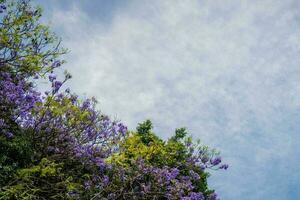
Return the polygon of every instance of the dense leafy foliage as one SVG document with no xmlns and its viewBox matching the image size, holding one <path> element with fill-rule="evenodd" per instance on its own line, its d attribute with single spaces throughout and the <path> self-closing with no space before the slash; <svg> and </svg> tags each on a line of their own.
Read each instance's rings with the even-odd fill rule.
<svg viewBox="0 0 300 200">
<path fill-rule="evenodd" d="M 138 125 L 136 132 L 128 132 L 125 138 L 120 142 L 120 151 L 112 155 L 107 161 L 115 164 L 129 170 L 137 168 L 134 172 L 138 171 L 138 180 L 130 183 L 132 188 L 138 188 L 138 190 L 143 192 L 136 195 L 142 199 L 149 197 L 149 199 L 153 198 L 153 193 L 156 198 L 168 198 L 181 197 L 188 194 L 184 199 L 193 199 L 194 195 L 201 197 L 215 195 L 212 190 L 208 189 L 206 180 L 209 174 L 204 170 L 208 168 L 215 169 L 228 169 L 226 164 L 220 165 L 221 161 L 216 152 L 209 150 L 207 146 L 200 145 L 200 142 L 192 143 L 192 138 L 188 136 L 185 128 L 176 129 L 175 135 L 168 140 L 164 141 L 157 137 L 151 130 L 152 126 L 151 121 L 148 120 Z"/>
<path fill-rule="evenodd" d="M 125 125 L 108 117 L 96 109 L 96 99 L 90 99 L 80 100 L 70 89 L 62 90 L 63 84 L 72 76 L 66 72 L 64 80 L 58 80 L 54 72 L 63 62 L 58 57 L 67 51 L 60 47 L 60 41 L 48 28 L 40 23 L 41 9 L 33 7 L 28 0 L 13 1 L 9 0 L 0 0 L 0 150 L 0 199 L 156 199 L 213 200 L 217 199 L 216 193 L 207 186 L 208 169 L 227 169 L 227 164 L 221 164 L 221 159 L 216 152 L 197 142 L 195 144 L 184 128 L 176 129 L 174 136 L 165 142 L 152 132 L 152 123 L 148 120 L 138 125 L 137 131 L 128 131 Z M 42 93 L 38 92 L 36 88 L 36 79 L 48 79 L 51 89 Z"/>
</svg>

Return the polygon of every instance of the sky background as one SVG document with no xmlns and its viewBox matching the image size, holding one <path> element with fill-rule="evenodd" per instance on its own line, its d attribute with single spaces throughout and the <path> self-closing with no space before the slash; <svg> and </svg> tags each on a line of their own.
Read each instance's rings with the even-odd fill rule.
<svg viewBox="0 0 300 200">
<path fill-rule="evenodd" d="M 211 1 L 193 0 L 127 0 L 48 0 L 36 0 L 44 9 L 44 19 L 62 39 L 64 46 L 70 49 L 70 53 L 65 57 L 68 63 L 64 67 L 74 75 L 68 85 L 82 97 L 95 96 L 99 101 L 99 110 L 126 123 L 133 130 L 139 122 L 151 118 L 155 127 L 155 132 L 164 138 L 168 138 L 174 131 L 176 127 L 187 127 L 194 138 L 200 138 L 202 142 L 221 151 L 224 161 L 230 165 L 228 171 L 214 171 L 209 179 L 210 186 L 216 190 L 222 200 L 295 200 L 300 199 L 300 42 L 300 0 L 215 0 Z"/>
</svg>

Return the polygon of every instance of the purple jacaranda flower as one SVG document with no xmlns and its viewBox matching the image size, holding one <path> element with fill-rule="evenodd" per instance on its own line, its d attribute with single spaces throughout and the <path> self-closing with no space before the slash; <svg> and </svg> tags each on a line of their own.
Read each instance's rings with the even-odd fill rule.
<svg viewBox="0 0 300 200">
<path fill-rule="evenodd" d="M 202 162 L 205 163 L 209 161 L 209 158 L 207 156 L 203 156 L 201 159 Z"/>
<path fill-rule="evenodd" d="M 45 132 L 49 134 L 49 132 L 50 134 L 52 129 L 49 127 L 48 126 L 45 130 Z"/>
<path fill-rule="evenodd" d="M 109 177 L 105 175 L 105 177 L 104 175 L 102 180 L 104 185 L 107 185 L 109 182 Z"/>
<path fill-rule="evenodd" d="M 33 94 L 27 94 L 26 97 L 27 102 L 28 101 L 32 101 L 34 98 Z"/>
<path fill-rule="evenodd" d="M 179 174 L 179 170 L 176 168 L 172 168 L 170 173 L 171 179 L 172 179 L 176 178 Z"/>
<path fill-rule="evenodd" d="M 116 195 L 115 193 L 111 193 L 108 195 L 108 199 L 111 200 L 115 199 Z"/>
<path fill-rule="evenodd" d="M 207 169 L 206 168 L 206 166 L 204 165 L 200 165 L 200 169 L 203 170 Z"/>
<path fill-rule="evenodd" d="M 119 130 L 118 131 L 123 135 L 125 135 L 127 131 L 127 127 L 121 123 L 118 124 Z"/>
<path fill-rule="evenodd" d="M 5 121 L 3 120 L 5 119 L 0 119 L 0 128 L 4 128 L 6 125 Z"/>
<path fill-rule="evenodd" d="M 94 157 L 94 161 L 97 166 L 98 166 L 100 170 L 102 170 L 106 168 L 106 164 L 103 160 L 102 158 L 96 157 L 95 159 Z"/>
<path fill-rule="evenodd" d="M 215 166 L 221 163 L 221 157 L 216 157 L 211 159 L 210 158 L 210 163 L 214 166 Z"/>
<path fill-rule="evenodd" d="M 6 10 L 6 6 L 3 4 L 1 5 L 0 6 L 0 13 L 2 13 Z"/>
<path fill-rule="evenodd" d="M 75 104 L 78 98 L 78 96 L 73 94 L 70 96 L 70 99 L 73 105 L 74 104 Z"/>
<path fill-rule="evenodd" d="M 223 169 L 227 170 L 229 166 L 228 164 L 224 164 L 220 166 L 219 169 Z"/>
<path fill-rule="evenodd" d="M 209 195 L 208 200 L 219 200 L 217 198 L 217 194 L 214 192 L 210 194 Z"/>
<path fill-rule="evenodd" d="M 189 173 L 192 179 L 196 180 L 200 179 L 200 178 L 199 174 L 195 172 L 192 170 L 190 170 Z"/>
<path fill-rule="evenodd" d="M 61 66 L 61 61 L 57 60 L 58 61 L 54 61 L 52 65 L 52 68 L 56 68 Z"/>
<path fill-rule="evenodd" d="M 48 78 L 49 78 L 49 81 L 52 82 L 55 80 L 57 79 L 55 78 L 57 78 L 55 74 L 51 73 Z"/>
<path fill-rule="evenodd" d="M 60 81 L 55 81 L 53 84 L 53 90 L 55 94 L 58 90 L 59 90 L 62 85 L 62 82 Z"/>
<path fill-rule="evenodd" d="M 85 181 L 84 183 L 84 187 L 87 191 L 88 190 L 91 188 L 92 184 L 93 183 L 89 180 L 87 181 Z"/>
<path fill-rule="evenodd" d="M 5 136 L 8 138 L 12 138 L 14 136 L 12 132 L 8 131 L 5 131 Z"/>
<path fill-rule="evenodd" d="M 90 107 L 91 103 L 92 102 L 88 99 L 86 100 L 82 103 L 82 109 L 86 109 Z"/>
<path fill-rule="evenodd" d="M 204 195 L 200 192 L 196 193 L 197 192 L 192 192 L 188 195 L 190 196 L 182 197 L 181 200 L 204 200 L 205 199 Z"/>
</svg>

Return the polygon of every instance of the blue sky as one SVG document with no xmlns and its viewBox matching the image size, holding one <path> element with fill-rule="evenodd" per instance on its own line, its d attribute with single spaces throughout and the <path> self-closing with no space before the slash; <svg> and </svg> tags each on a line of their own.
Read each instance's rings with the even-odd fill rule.
<svg viewBox="0 0 300 200">
<path fill-rule="evenodd" d="M 233 0 L 197 1 L 155 0 L 151 1 L 135 0 L 104 0 L 98 1 L 60 0 L 44 1 L 35 1 L 43 6 L 45 12 L 44 19 L 62 37 L 64 46 L 72 50 L 66 57 L 68 63 L 64 66 L 73 74 L 73 78 L 69 83 L 70 87 L 82 96 L 95 96 L 99 101 L 99 109 L 106 113 L 123 121 L 131 128 L 135 128 L 137 123 L 149 118 L 154 122 L 156 132 L 164 138 L 170 137 L 176 127 L 186 127 L 195 138 L 200 138 L 202 142 L 220 150 L 224 159 L 231 166 L 227 172 L 213 172 L 209 180 L 210 185 L 215 188 L 222 200 L 257 200 L 264 199 L 281 200 L 300 199 L 300 58 L 300 2 L 296 0 L 248 0 L 243 1 Z"/>
</svg>

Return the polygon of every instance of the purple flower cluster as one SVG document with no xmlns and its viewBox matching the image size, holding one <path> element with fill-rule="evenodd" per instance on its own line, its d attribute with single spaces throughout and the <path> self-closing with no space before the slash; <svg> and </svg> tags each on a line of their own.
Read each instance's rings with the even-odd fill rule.
<svg viewBox="0 0 300 200">
<path fill-rule="evenodd" d="M 34 122 L 34 117 L 32 113 L 32 109 L 36 107 L 36 103 L 41 102 L 41 96 L 39 92 L 35 91 L 31 83 L 26 82 L 23 77 L 19 75 L 13 76 L 10 73 L 1 71 L 0 74 L 0 110 L 2 114 L 0 117 L 0 128 L 2 129 L 2 133 L 6 134 L 10 137 L 14 136 L 9 129 L 8 123 L 14 122 L 21 127 L 28 127 L 33 126 Z"/>
<path fill-rule="evenodd" d="M 0 122 L 1 134 L 3 134 L 8 138 L 15 137 L 10 124 L 14 121 L 20 128 L 33 130 L 32 137 L 34 141 L 36 150 L 49 157 L 52 157 L 61 161 L 67 158 L 71 158 L 78 161 L 85 169 L 89 173 L 89 177 L 84 179 L 83 186 L 86 191 L 100 190 L 103 191 L 103 195 L 109 199 L 114 199 L 119 198 L 120 194 L 125 198 L 157 198 L 170 199 L 175 198 L 185 200 L 218 200 L 215 193 L 206 194 L 195 190 L 194 182 L 201 179 L 198 171 L 190 170 L 184 175 L 180 169 L 182 166 L 173 167 L 167 166 L 155 166 L 146 164 L 143 159 L 136 160 L 131 168 L 115 166 L 105 161 L 111 156 L 119 151 L 119 144 L 125 136 L 127 131 L 127 127 L 121 123 L 112 120 L 95 109 L 96 101 L 94 98 L 81 101 L 76 95 L 71 93 L 69 88 L 67 92 L 61 92 L 61 87 L 70 76 L 66 76 L 64 81 L 57 80 L 57 76 L 52 72 L 48 77 L 52 87 L 51 91 L 47 92 L 43 95 L 36 91 L 34 85 L 21 75 L 13 75 L 3 70 L 0 74 L 0 105 L 1 113 L 6 113 L 0 116 Z M 205 148 L 198 147 L 187 141 L 186 147 L 190 154 L 186 161 L 186 165 L 197 166 L 203 171 L 208 168 L 227 169 L 227 164 L 221 164 L 221 157 L 210 155 Z M 73 198 L 79 198 L 80 194 L 75 191 L 69 191 L 66 195 Z"/>
<path fill-rule="evenodd" d="M 199 192 L 200 193 L 192 192 L 188 195 L 190 196 L 184 197 L 182 197 L 181 200 L 204 200 L 205 198 L 203 194 Z"/>
<path fill-rule="evenodd" d="M 36 112 L 34 129 L 43 135 L 38 134 L 37 138 L 43 137 L 41 138 L 47 142 L 47 149 L 56 149 L 55 153 L 66 154 L 81 159 L 83 163 L 88 164 L 94 163 L 94 164 L 99 165 L 99 160 L 102 160 L 112 154 L 117 148 L 118 141 L 124 136 L 127 131 L 127 127 L 120 122 L 112 121 L 106 116 L 95 110 L 96 101 L 93 99 L 87 99 L 81 102 L 76 95 L 68 93 L 60 93 L 59 90 L 65 81 L 57 81 L 55 74 L 50 74 L 49 79 L 52 84 L 52 93 L 46 92 L 46 96 L 42 96 L 44 100 L 42 105 L 33 110 Z"/>
<path fill-rule="evenodd" d="M 0 4 L 0 14 L 4 12 L 6 10 L 6 6 L 4 4 Z"/>
<path fill-rule="evenodd" d="M 227 165 L 229 164 L 220 164 L 222 163 L 222 159 L 220 156 L 216 156 L 215 153 L 211 153 L 209 149 L 207 147 L 199 145 L 191 145 L 190 142 L 187 142 L 186 144 L 187 150 L 188 148 L 191 155 L 192 156 L 188 157 L 186 161 L 192 165 L 199 165 L 202 170 L 209 169 L 222 169 L 227 170 L 229 166 Z"/>
<path fill-rule="evenodd" d="M 31 130 L 33 143 L 35 144 L 35 150 L 48 157 L 55 159 L 61 162 L 65 159 L 76 159 L 88 170 L 91 176 L 91 180 L 87 179 L 84 183 L 86 188 L 99 186 L 104 187 L 108 185 L 110 181 L 110 177 L 104 174 L 106 171 L 111 170 L 111 166 L 105 162 L 105 159 L 118 150 L 118 144 L 127 131 L 127 127 L 118 121 L 113 121 L 107 116 L 99 112 L 95 108 L 96 101 L 93 98 L 82 101 L 77 98 L 77 96 L 69 92 L 60 92 L 61 85 L 71 76 L 66 76 L 65 81 L 58 81 L 56 77 L 52 72 L 49 76 L 49 80 L 52 85 L 52 92 L 45 92 L 44 96 L 37 92 L 33 83 L 22 75 L 14 75 L 0 68 L 0 134 L 5 135 L 8 139 L 14 137 L 15 128 L 26 130 Z M 70 190 L 67 195 L 73 198 L 79 194 Z"/>
<path fill-rule="evenodd" d="M 137 198 L 152 199 L 170 199 L 193 200 L 205 200 L 205 195 L 201 192 L 194 192 L 193 179 L 192 177 L 180 174 L 180 170 L 176 168 L 171 168 L 166 166 L 162 167 L 156 167 L 149 165 L 145 164 L 144 159 L 139 159 L 134 163 L 134 167 L 126 169 L 114 169 L 116 170 L 113 176 L 111 177 L 112 181 L 116 182 L 116 179 L 122 183 L 116 186 L 120 188 L 105 188 L 110 195 L 117 196 L 123 196 L 124 199 L 133 199 Z M 116 193 L 116 189 L 122 192 L 120 193 Z"/>
<path fill-rule="evenodd" d="M 94 98 L 81 101 L 75 94 L 71 94 L 70 90 L 67 92 L 60 92 L 62 85 L 66 80 L 62 81 L 58 81 L 56 76 L 52 72 L 49 76 L 49 80 L 52 85 L 52 92 L 46 92 L 44 96 L 35 91 L 34 85 L 20 75 L 14 76 L 6 72 L 0 72 L 0 93 L 1 113 L 6 113 L 4 118 L 1 114 L 0 122 L 1 132 L 8 138 L 13 137 L 13 131 L 9 125 L 13 121 L 20 127 L 24 129 L 32 129 L 34 133 L 32 137 L 36 144 L 36 149 L 49 157 L 54 157 L 60 161 L 66 158 L 73 158 L 81 163 L 90 174 L 89 178 L 85 179 L 83 185 L 86 191 L 101 190 L 108 199 L 112 199 L 119 198 L 120 189 L 124 199 L 133 197 L 142 198 L 160 198 L 169 199 L 176 198 L 184 200 L 204 200 L 206 195 L 208 200 L 217 200 L 216 193 L 206 194 L 195 191 L 194 181 L 200 180 L 200 174 L 190 169 L 184 176 L 178 167 L 173 167 L 165 166 L 161 167 L 148 165 L 141 159 L 136 161 L 133 168 L 121 168 L 110 164 L 105 160 L 118 151 L 120 142 L 127 132 L 127 127 L 119 122 L 110 120 L 108 116 L 102 114 L 95 109 L 96 101 Z M 186 161 L 187 165 L 198 166 L 203 170 L 207 168 L 211 168 L 216 167 L 220 169 L 227 169 L 228 165 L 225 164 L 221 165 L 221 157 L 209 157 L 203 148 L 195 154 L 196 147 L 187 142 L 186 147 L 190 152 L 190 156 Z M 75 191 L 69 191 L 66 195 L 73 198 L 79 198 L 80 194 Z"/>
<path fill-rule="evenodd" d="M 191 140 L 181 143 L 176 140 L 184 138 L 184 132 L 179 132 L 173 141 L 177 149 L 172 153 L 173 145 L 166 148 L 161 157 L 155 161 L 156 154 L 150 155 L 153 162 L 141 157 L 132 159 L 132 154 L 125 154 L 129 159 L 121 163 L 111 161 L 115 155 L 121 155 L 122 143 L 128 135 L 127 127 L 123 123 L 111 119 L 96 109 L 96 102 L 94 98 L 82 100 L 69 89 L 62 91 L 66 81 L 71 78 L 71 74 L 65 73 L 64 80 L 60 80 L 54 72 L 56 68 L 60 67 L 63 61 L 56 60 L 58 55 L 64 51 L 58 51 L 57 46 L 50 52 L 47 41 L 52 41 L 47 29 L 34 25 L 35 21 L 26 21 L 24 25 L 19 27 L 8 16 L 6 25 L 0 24 L 0 28 L 11 27 L 10 30 L 21 31 L 9 33 L 8 36 L 17 35 L 21 32 L 34 34 L 23 34 L 17 42 L 22 52 L 18 52 L 10 44 L 15 38 L 10 38 L 7 44 L 0 46 L 0 137 L 9 143 L 20 135 L 28 137 L 30 149 L 35 152 L 32 156 L 35 163 L 28 163 L 34 165 L 45 157 L 55 163 L 59 163 L 70 168 L 72 172 L 78 172 L 71 178 L 80 186 L 76 189 L 69 189 L 63 193 L 64 197 L 72 199 L 81 199 L 84 194 L 86 199 L 170 199 L 193 200 L 217 200 L 217 195 L 206 187 L 207 169 L 228 169 L 228 164 L 222 164 L 222 158 L 209 151 L 207 147 L 193 144 Z M 38 19 L 40 10 L 32 10 L 28 0 L 19 0 L 15 12 L 19 13 L 19 20 L 26 18 L 33 20 Z M 34 80 L 47 76 L 51 89 L 42 94 L 37 91 Z M 150 133 L 144 131 L 145 141 L 143 147 L 151 149 L 150 144 L 154 142 L 156 136 L 152 138 Z M 12 6 L 6 7 L 5 3 L 0 3 L 0 13 L 10 10 Z M 159 148 L 164 146 L 165 142 L 161 141 Z M 41 29 L 45 31 L 35 32 Z M 36 34 L 40 38 L 34 38 Z"/>
<path fill-rule="evenodd" d="M 214 192 L 210 194 L 208 198 L 208 200 L 220 200 L 217 198 L 217 194 Z"/>
</svg>

